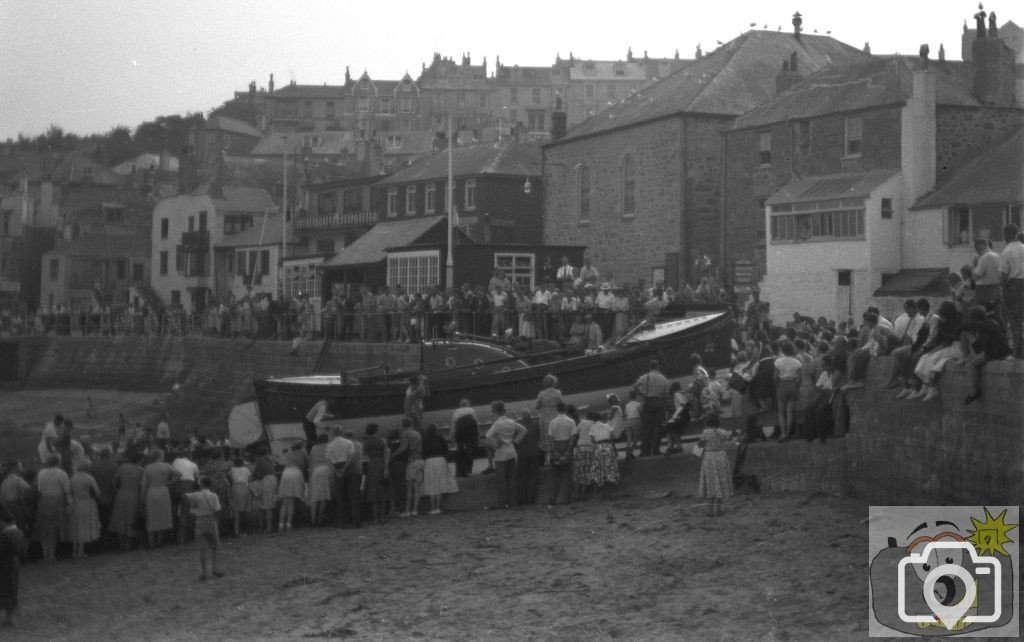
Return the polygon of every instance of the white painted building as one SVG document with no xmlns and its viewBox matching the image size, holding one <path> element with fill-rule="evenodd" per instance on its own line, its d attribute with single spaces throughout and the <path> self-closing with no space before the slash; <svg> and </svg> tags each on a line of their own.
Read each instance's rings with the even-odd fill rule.
<svg viewBox="0 0 1024 642">
<path fill-rule="evenodd" d="M 276 209 L 269 194 L 263 189 L 247 187 L 217 187 L 205 184 L 189 195 L 177 196 L 160 201 L 155 207 L 152 226 L 151 287 L 165 305 L 182 305 L 187 312 L 201 312 L 210 300 L 227 298 L 234 287 L 234 276 L 227 268 L 227 258 L 220 265 L 215 259 L 215 248 L 223 246 L 226 238 L 262 224 L 263 219 Z M 276 273 L 277 259 L 267 256 L 272 272 Z M 257 255 L 256 264 L 261 265 L 264 259 Z"/>
</svg>

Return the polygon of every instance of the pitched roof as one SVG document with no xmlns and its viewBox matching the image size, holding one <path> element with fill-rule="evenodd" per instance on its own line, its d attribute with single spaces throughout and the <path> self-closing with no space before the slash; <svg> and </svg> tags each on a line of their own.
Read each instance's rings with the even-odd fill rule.
<svg viewBox="0 0 1024 642">
<path fill-rule="evenodd" d="M 82 182 L 83 177 L 88 175 L 91 181 L 95 185 L 115 186 L 123 183 L 125 179 L 89 156 L 80 152 L 72 152 L 63 158 L 52 171 L 51 177 L 54 182 L 61 183 L 69 182 L 74 183 Z"/>
<path fill-rule="evenodd" d="M 778 96 L 737 119 L 733 129 L 743 129 L 781 122 L 791 119 L 804 119 L 829 114 L 861 110 L 880 106 L 902 104 L 913 95 L 913 73 L 918 65 L 913 58 L 901 56 L 887 56 L 850 64 L 836 65 L 822 69 Z M 931 61 L 928 68 L 934 76 L 936 88 L 936 103 L 941 105 L 974 106 L 981 105 L 972 94 L 973 65 L 961 62 Z"/>
<path fill-rule="evenodd" d="M 279 98 L 318 98 L 339 99 L 344 96 L 346 89 L 345 85 L 308 85 L 288 84 L 280 87 L 277 87 L 271 96 L 276 99 Z"/>
<path fill-rule="evenodd" d="M 732 116 L 739 115 L 771 99 L 775 92 L 775 78 L 784 60 L 796 52 L 799 70 L 815 71 L 831 64 L 841 64 L 868 58 L 868 54 L 830 37 L 804 34 L 797 38 L 793 34 L 758 30 L 747 32 L 714 51 L 640 91 L 624 101 L 601 112 L 571 129 L 566 137 L 549 145 L 557 145 L 576 138 L 686 112 Z"/>
<path fill-rule="evenodd" d="M 154 153 L 143 153 L 133 158 L 125 161 L 110 169 L 115 173 L 121 175 L 130 175 L 133 167 L 137 170 L 159 169 L 161 155 Z M 179 161 L 177 157 L 169 156 L 168 161 L 168 171 L 175 172 L 179 172 Z"/>
<path fill-rule="evenodd" d="M 436 225 L 444 221 L 446 217 L 436 216 L 382 222 L 377 224 L 354 242 L 340 251 L 333 257 L 324 262 L 323 267 L 334 267 L 364 265 L 377 263 L 386 259 L 386 248 L 399 247 L 413 244 Z"/>
<path fill-rule="evenodd" d="M 975 205 L 991 203 L 1024 203 L 1024 128 L 1018 128 L 1015 133 L 994 148 L 986 148 L 956 171 L 952 177 L 939 189 L 921 198 L 912 206 L 911 210 L 934 209 L 954 205 Z"/>
<path fill-rule="evenodd" d="M 540 174 L 541 166 L 541 148 L 533 143 L 516 143 L 507 141 L 499 143 L 487 143 L 458 147 L 452 150 L 453 176 L 502 175 L 525 176 L 536 176 Z M 444 178 L 448 177 L 448 157 L 447 148 L 424 158 L 380 181 L 378 185 L 396 184 Z"/>
<path fill-rule="evenodd" d="M 215 204 L 218 209 L 231 212 L 263 212 L 277 208 L 266 189 L 241 186 L 224 186 L 220 190 L 224 199 L 215 199 Z"/>
<path fill-rule="evenodd" d="M 892 169 L 890 170 L 875 170 L 869 172 L 819 176 L 792 181 L 778 190 L 765 202 L 768 206 L 772 205 L 847 198 L 863 198 L 869 196 L 871 192 L 897 174 L 900 170 Z"/>
<path fill-rule="evenodd" d="M 260 139 L 263 135 L 261 131 L 243 121 L 218 114 L 207 119 L 204 125 L 204 129 L 209 130 L 222 130 L 231 133 L 243 135 Z"/>
<path fill-rule="evenodd" d="M 221 241 L 217 243 L 215 247 L 243 247 L 280 244 L 282 236 L 282 228 L 280 215 L 272 213 L 263 217 L 255 218 L 253 226 L 233 234 L 225 235 Z"/>
</svg>

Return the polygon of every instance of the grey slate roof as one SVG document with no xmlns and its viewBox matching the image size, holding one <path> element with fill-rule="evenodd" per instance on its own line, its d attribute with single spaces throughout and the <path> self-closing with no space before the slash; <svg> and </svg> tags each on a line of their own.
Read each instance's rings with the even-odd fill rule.
<svg viewBox="0 0 1024 642">
<path fill-rule="evenodd" d="M 570 130 L 566 137 L 549 145 L 557 145 L 576 138 L 681 113 L 718 114 L 728 116 L 738 116 L 771 99 L 775 92 L 775 79 L 784 61 L 796 52 L 799 70 L 804 73 L 816 71 L 828 65 L 843 64 L 868 59 L 870 55 L 828 36 L 802 34 L 799 38 L 789 33 L 756 30 L 747 32 L 622 102 L 599 113 Z"/>
<path fill-rule="evenodd" d="M 778 190 L 766 201 L 767 205 L 847 198 L 865 198 L 875 189 L 898 173 L 898 168 L 888 170 L 876 170 L 868 172 L 818 176 L 792 181 Z"/>
<path fill-rule="evenodd" d="M 373 264 L 386 260 L 386 248 L 411 245 L 436 225 L 444 221 L 445 217 L 436 216 L 380 222 L 351 244 L 323 263 L 323 267 L 340 267 Z"/>
<path fill-rule="evenodd" d="M 453 175 L 463 177 L 489 174 L 494 175 L 535 176 L 540 174 L 541 164 L 541 150 L 538 145 L 531 143 L 517 143 L 507 141 L 500 143 L 485 143 L 453 148 Z M 446 178 L 448 174 L 448 157 L 447 148 L 417 161 L 408 167 L 380 181 L 377 185 L 399 184 Z"/>
<path fill-rule="evenodd" d="M 913 95 L 913 71 L 921 66 L 916 58 L 896 56 L 892 57 L 877 57 L 867 61 L 824 68 L 770 101 L 737 119 L 733 129 L 744 129 L 782 122 L 791 119 L 806 119 L 828 114 L 850 112 L 888 105 L 902 104 Z M 941 105 L 972 106 L 981 105 L 972 94 L 973 64 L 960 62 L 930 61 L 928 71 L 934 75 L 936 88 L 936 103 Z"/>
<path fill-rule="evenodd" d="M 933 209 L 954 205 L 974 205 L 996 203 L 1024 203 L 1024 126 L 996 147 L 983 150 L 954 174 L 941 188 L 919 199 L 910 209 L 914 210 Z"/>
</svg>

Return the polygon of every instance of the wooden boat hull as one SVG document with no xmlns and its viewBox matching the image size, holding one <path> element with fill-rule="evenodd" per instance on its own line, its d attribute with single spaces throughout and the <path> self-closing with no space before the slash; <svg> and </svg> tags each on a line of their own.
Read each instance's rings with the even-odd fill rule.
<svg viewBox="0 0 1024 642">
<path fill-rule="evenodd" d="M 708 367 L 729 366 L 733 321 L 729 312 L 715 312 L 689 318 L 668 320 L 652 328 L 636 331 L 608 348 L 592 353 L 535 363 L 526 355 L 501 363 L 464 367 L 454 358 L 444 359 L 452 368 L 427 372 L 430 394 L 424 401 L 424 420 L 444 426 L 450 422 L 451 413 L 462 399 L 469 399 L 482 421 L 490 416 L 486 409 L 492 400 L 503 400 L 509 410 L 525 407 L 532 409 L 544 376 L 551 373 L 558 378 L 558 387 L 570 404 L 603 406 L 606 393 L 616 392 L 624 402 L 629 389 L 638 377 L 648 371 L 650 360 L 657 359 L 663 373 L 672 378 L 689 374 L 689 355 L 697 353 Z M 378 423 L 384 430 L 400 425 L 407 380 L 343 384 L 340 376 L 318 376 L 255 380 L 254 385 L 261 420 L 268 431 L 295 433 L 309 409 L 320 400 L 326 400 L 335 419 L 358 434 L 368 422 Z M 456 354 L 459 343 L 442 345 Z"/>
</svg>

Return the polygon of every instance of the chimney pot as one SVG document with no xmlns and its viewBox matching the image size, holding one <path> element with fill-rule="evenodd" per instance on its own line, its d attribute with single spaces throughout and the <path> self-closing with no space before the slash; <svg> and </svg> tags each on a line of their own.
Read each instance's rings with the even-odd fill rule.
<svg viewBox="0 0 1024 642">
<path fill-rule="evenodd" d="M 794 29 L 794 35 L 799 38 L 802 30 L 802 17 L 800 13 L 796 12 L 792 18 L 792 22 Z"/>
</svg>

